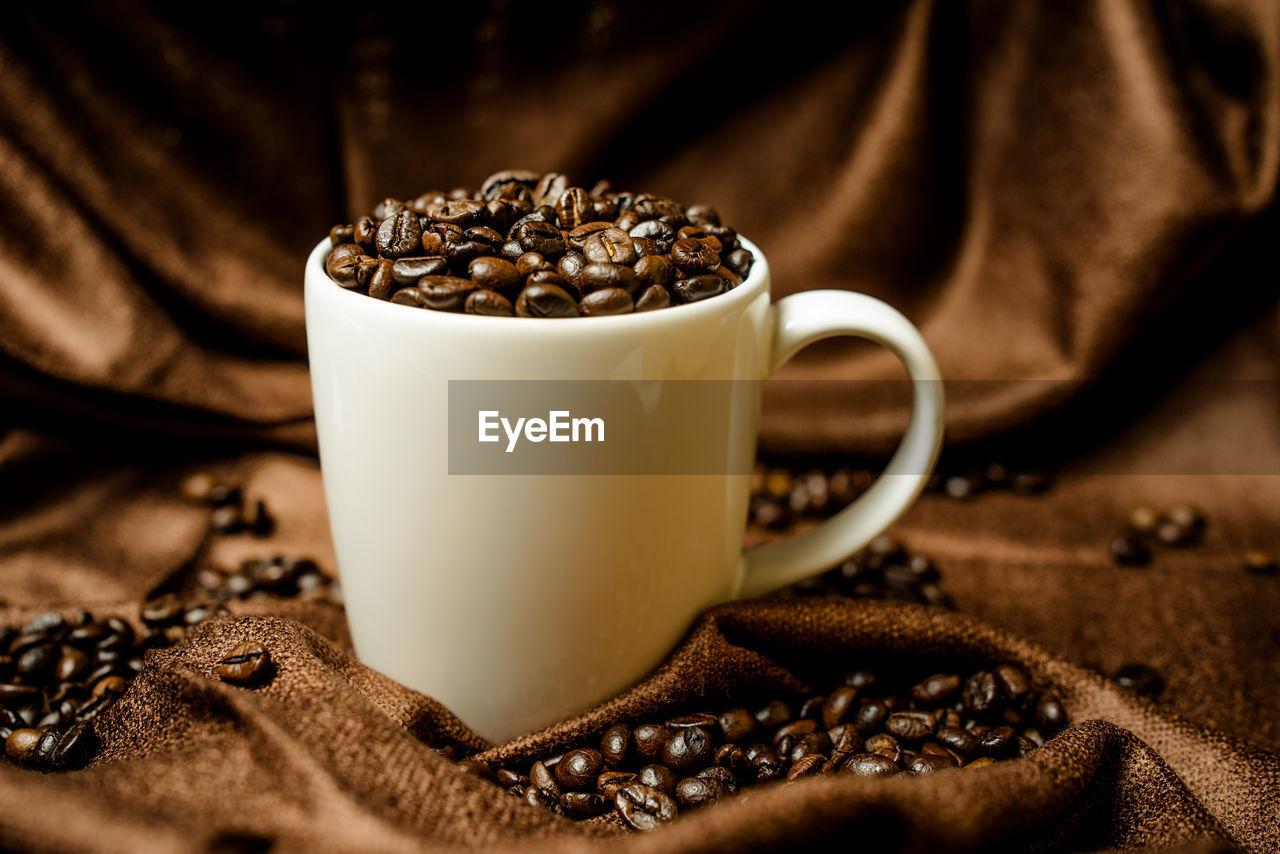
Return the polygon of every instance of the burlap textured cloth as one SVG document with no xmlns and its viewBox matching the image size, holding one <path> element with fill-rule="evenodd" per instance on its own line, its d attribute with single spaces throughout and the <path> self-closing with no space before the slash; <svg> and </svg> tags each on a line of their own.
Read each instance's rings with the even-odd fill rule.
<svg viewBox="0 0 1280 854">
<path fill-rule="evenodd" d="M 659 672 L 607 705 L 508 745 L 484 746 L 441 706 L 347 657 L 342 613 L 322 604 L 245 602 L 174 649 L 154 654 L 125 696 L 98 721 L 104 751 L 86 771 L 44 775 L 0 765 L 0 848 L 23 851 L 407 851 L 454 847 L 773 851 L 803 844 L 940 850 L 1144 848 L 1280 850 L 1279 579 L 1241 571 L 1244 548 L 1275 548 L 1280 465 L 1275 187 L 1280 155 L 1280 8 L 1269 2 L 921 3 L 851 11 L 838 25 L 807 10 L 763 6 L 594 3 L 554 17 L 531 5 L 332 12 L 285 4 L 235 13 L 114 4 L 59 11 L 15 5 L 0 34 L 0 419 L 0 620 L 9 625 L 48 607 L 137 616 L 138 600 L 205 563 L 224 566 L 265 553 L 310 554 L 334 572 L 315 460 L 302 321 L 301 262 L 329 225 L 367 209 L 379 198 L 472 181 L 514 164 L 711 202 L 770 255 L 778 295 L 811 287 L 850 287 L 892 300 L 919 324 L 949 379 L 951 454 L 1011 455 L 1068 472 L 1040 499 L 995 492 L 964 503 L 927 495 L 894 531 L 938 563 L 958 612 L 852 601 L 765 601 L 727 605 L 707 615 Z M 454 742 L 512 762 L 598 732 L 608 722 L 764 684 L 796 687 L 824 665 L 839 670 L 889 655 L 914 661 L 1012 659 L 1062 695 L 1074 724 L 1030 757 L 979 771 L 882 782 L 834 778 L 762 790 L 645 836 L 544 814 L 453 768 L 429 746 Z M 769 392 L 761 441 L 772 453 L 884 452 L 905 421 L 903 394 L 891 359 L 868 348 L 833 343 L 810 349 Z M 1194 501 L 1210 514 L 1201 548 L 1161 552 L 1150 569 L 1116 569 L 1105 550 L 1132 502 Z M 206 538 L 207 512 L 177 498 L 177 481 L 199 467 L 239 480 L 280 516 L 273 539 Z M 280 666 L 272 685 L 250 692 L 211 679 L 217 657 L 245 637 L 268 643 Z M 1169 685 L 1154 705 L 1099 677 L 1131 660 L 1155 665 Z"/>
</svg>

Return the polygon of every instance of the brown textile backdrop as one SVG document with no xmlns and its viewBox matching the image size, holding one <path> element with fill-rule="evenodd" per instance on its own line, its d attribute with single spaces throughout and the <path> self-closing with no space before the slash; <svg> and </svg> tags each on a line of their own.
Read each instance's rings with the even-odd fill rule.
<svg viewBox="0 0 1280 854">
<path fill-rule="evenodd" d="M 247 605 L 155 659 L 99 724 L 104 753 L 86 771 L 44 775 L 0 765 L 0 849 L 52 851 L 282 850 L 413 851 L 452 847 L 739 851 L 861 840 L 928 851 L 1016 846 L 1045 851 L 1144 847 L 1280 849 L 1280 579 L 1243 573 L 1244 548 L 1280 548 L 1280 344 L 1275 198 L 1280 149 L 1280 4 L 1267 0 L 873 3 L 835 10 L 792 4 L 507 4 L 496 2 L 366 11 L 277 2 L 235 12 L 206 4 L 7 6 L 0 39 L 0 592 L 4 624 L 51 607 L 136 615 L 138 599 L 203 560 L 221 566 L 264 553 L 312 554 L 334 572 L 314 451 L 301 299 L 302 259 L 333 222 L 350 219 L 380 198 L 473 182 L 513 164 L 711 203 L 770 254 L 777 294 L 815 287 L 855 288 L 891 300 L 918 323 L 949 380 L 949 457 L 1011 457 L 1067 471 L 1042 499 L 990 493 L 965 503 L 927 495 L 894 530 L 940 566 L 959 613 L 847 600 L 739 603 L 709 613 L 659 673 L 609 705 L 493 752 L 514 760 L 601 730 L 603 722 L 754 684 L 795 684 L 795 662 L 855 663 L 879 652 L 1018 660 L 1062 694 L 1076 723 L 1041 752 L 993 769 L 913 780 L 830 779 L 772 790 L 688 817 L 660 833 L 619 838 L 613 824 L 572 824 L 453 770 L 426 743 L 479 743 L 436 703 L 364 668 L 323 638 L 343 639 L 342 615 L 321 604 Z M 762 444 L 772 454 L 884 453 L 906 417 L 901 386 L 897 366 L 871 347 L 814 346 L 769 389 Z M 1132 502 L 1196 501 L 1211 517 L 1202 548 L 1161 554 L 1148 570 L 1115 569 L 1105 548 Z M 281 517 L 271 542 L 222 537 L 204 553 L 206 512 L 175 497 L 180 477 L 203 466 L 240 479 Z M 215 658 L 240 637 L 267 638 L 282 667 L 272 686 L 252 693 L 210 679 Z M 1131 660 L 1152 663 L 1169 682 L 1158 705 L 1134 698 L 1099 676 Z"/>
</svg>

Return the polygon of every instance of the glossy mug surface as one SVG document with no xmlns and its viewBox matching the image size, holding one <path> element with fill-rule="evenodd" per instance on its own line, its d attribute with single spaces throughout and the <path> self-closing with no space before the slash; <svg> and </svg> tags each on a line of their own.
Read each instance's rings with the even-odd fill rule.
<svg viewBox="0 0 1280 854">
<path fill-rule="evenodd" d="M 922 491 L 941 445 L 943 408 L 938 370 L 917 331 L 895 310 L 873 298 L 846 291 L 809 291 L 770 303 L 768 262 L 753 244 L 742 241 L 757 259 L 749 277 L 731 292 L 697 303 L 637 314 L 589 318 L 537 319 L 463 315 L 406 307 L 342 289 L 324 273 L 327 238 L 312 251 L 305 272 L 306 327 L 324 486 L 350 627 L 360 660 L 445 704 L 481 736 L 498 743 L 578 713 L 635 683 L 660 663 L 703 610 L 722 601 L 765 593 L 835 565 L 892 523 Z M 912 421 L 885 473 L 854 503 L 817 528 L 781 543 L 742 554 L 759 404 L 759 382 L 811 341 L 845 333 L 882 342 L 903 360 L 915 386 Z M 738 380 L 749 393 L 682 403 L 680 412 L 663 411 L 660 394 L 635 415 L 714 436 L 725 474 L 449 474 L 449 380 Z"/>
</svg>

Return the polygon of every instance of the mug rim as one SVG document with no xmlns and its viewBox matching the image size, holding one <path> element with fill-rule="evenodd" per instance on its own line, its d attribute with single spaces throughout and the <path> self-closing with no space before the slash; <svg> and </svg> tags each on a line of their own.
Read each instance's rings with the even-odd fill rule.
<svg viewBox="0 0 1280 854">
<path fill-rule="evenodd" d="M 728 292 L 693 303 L 688 303 L 650 311 L 590 317 L 526 318 L 480 315 L 418 308 L 396 304 L 344 288 L 332 279 L 325 270 L 324 261 L 332 245 L 330 238 L 326 236 L 313 249 L 308 260 L 308 272 L 319 276 L 322 281 L 321 287 L 330 287 L 338 300 L 352 300 L 350 311 L 396 312 L 392 315 L 380 315 L 387 320 L 396 317 L 406 320 L 416 314 L 422 318 L 414 322 L 427 326 L 438 324 L 460 331 L 465 325 L 484 324 L 492 331 L 495 324 L 512 324 L 510 332 L 528 325 L 539 330 L 546 323 L 559 325 L 572 321 L 570 328 L 586 327 L 583 333 L 588 333 L 599 324 L 606 324 L 615 329 L 620 326 L 638 327 L 663 323 L 662 316 L 674 312 L 680 313 L 670 320 L 695 321 L 700 317 L 715 316 L 751 301 L 763 290 L 767 294 L 770 280 L 768 261 L 756 245 L 746 237 L 738 235 L 740 243 L 752 253 L 755 259 L 751 270 L 743 282 Z M 534 324 L 514 323 L 528 320 L 540 321 Z"/>
</svg>

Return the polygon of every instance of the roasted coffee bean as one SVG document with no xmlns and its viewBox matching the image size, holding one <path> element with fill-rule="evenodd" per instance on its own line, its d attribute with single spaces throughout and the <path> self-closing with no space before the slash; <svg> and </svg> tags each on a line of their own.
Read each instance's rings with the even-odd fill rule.
<svg viewBox="0 0 1280 854">
<path fill-rule="evenodd" d="M 919 702 L 931 705 L 937 705 L 945 701 L 958 692 L 961 686 L 960 677 L 954 674 L 936 674 L 915 685 L 912 689 L 912 697 Z"/>
<path fill-rule="evenodd" d="M 559 229 L 551 223 L 533 220 L 526 217 L 516 228 L 515 238 L 526 252 L 536 252 L 548 259 L 556 258 L 566 250 L 565 241 Z"/>
<path fill-rule="evenodd" d="M 468 295 L 464 304 L 464 313 L 481 315 L 511 317 L 515 314 L 511 301 L 501 294 L 491 290 L 477 290 Z"/>
<path fill-rule="evenodd" d="M 523 282 L 524 278 L 530 275 L 540 269 L 546 269 L 550 267 L 542 255 L 536 252 L 526 252 L 519 256 L 515 264 L 515 268 L 518 275 L 518 281 Z"/>
<path fill-rule="evenodd" d="M 722 788 L 711 781 L 696 777 L 688 777 L 678 783 L 675 790 L 675 797 L 680 806 L 687 808 L 697 808 L 717 801 L 723 792 Z"/>
<path fill-rule="evenodd" d="M 496 230 L 487 226 L 475 226 L 465 230 L 464 235 L 466 239 L 474 242 L 483 243 L 491 247 L 495 250 L 499 250 L 504 240 L 503 236 Z"/>
<path fill-rule="evenodd" d="M 737 744 L 729 743 L 717 748 L 714 759 L 717 766 L 725 768 L 733 775 L 736 780 L 744 782 L 754 778 L 754 768 L 751 761 L 742 747 Z"/>
<path fill-rule="evenodd" d="M 684 772 L 709 764 L 713 754 L 713 742 L 707 730 L 701 727 L 688 727 L 675 731 L 666 745 L 662 755 L 663 763 L 675 771 Z"/>
<path fill-rule="evenodd" d="M 552 769 L 547 767 L 546 762 L 538 761 L 532 765 L 529 776 L 531 784 L 553 798 L 559 798 L 561 791 Z"/>
<path fill-rule="evenodd" d="M 799 718 L 805 718 L 817 721 L 821 720 L 823 706 L 827 698 L 822 695 L 815 695 L 805 699 L 801 706 L 799 713 Z"/>
<path fill-rule="evenodd" d="M 773 700 L 755 713 L 756 720 L 763 728 L 772 729 L 782 726 L 792 718 L 792 708 L 783 700 Z"/>
<path fill-rule="evenodd" d="M 828 753 L 832 748 L 832 743 L 826 732 L 819 730 L 798 738 L 785 757 L 792 762 L 796 761 L 799 757 L 809 753 Z"/>
<path fill-rule="evenodd" d="M 643 291 L 639 298 L 635 302 L 635 312 L 641 312 L 664 308 L 670 306 L 670 295 L 666 288 L 660 285 L 651 285 Z"/>
<path fill-rule="evenodd" d="M 455 766 L 465 773 L 487 780 L 494 780 L 495 778 L 493 770 L 489 764 L 481 760 L 470 758 L 459 761 Z"/>
<path fill-rule="evenodd" d="M 332 249 L 326 259 L 325 267 L 327 273 L 331 279 L 344 288 L 354 288 L 359 286 L 356 276 L 358 260 L 363 254 L 361 247 L 355 243 L 339 244 Z"/>
<path fill-rule="evenodd" d="M 37 698 L 40 690 L 33 686 L 0 682 L 0 703 L 15 709 L 22 703 Z"/>
<path fill-rule="evenodd" d="M 536 185 L 533 194 L 533 201 L 535 205 L 553 204 L 569 187 L 567 176 L 559 173 L 552 172 L 544 174 Z"/>
<path fill-rule="evenodd" d="M 1164 680 L 1157 671 L 1147 665 L 1134 663 L 1123 666 L 1116 672 L 1114 679 L 1120 686 L 1139 694 L 1153 698 L 1158 697 L 1164 690 Z"/>
<path fill-rule="evenodd" d="M 571 187 L 563 192 L 555 204 L 556 211 L 560 227 L 566 230 L 570 230 L 594 219 L 594 208 L 590 194 L 585 189 L 578 187 Z"/>
<path fill-rule="evenodd" d="M 646 724 L 635 727 L 632 734 L 635 751 L 642 759 L 653 760 L 660 759 L 671 736 L 671 732 L 666 726 L 658 724 Z"/>
<path fill-rule="evenodd" d="M 582 252 L 588 263 L 611 263 L 629 266 L 637 263 L 638 256 L 633 246 L 631 237 L 620 229 L 610 227 L 591 235 L 583 245 Z"/>
<path fill-rule="evenodd" d="M 862 749 L 864 741 L 858 733 L 855 727 L 850 724 L 841 724 L 829 730 L 827 734 L 831 741 L 833 750 L 851 754 Z"/>
<path fill-rule="evenodd" d="M 495 779 L 497 783 L 505 788 L 518 785 L 527 785 L 529 781 L 528 778 L 508 769 L 498 769 L 495 774 Z"/>
<path fill-rule="evenodd" d="M 573 251 L 567 251 L 559 260 L 556 265 L 557 272 L 570 282 L 577 285 L 582 268 L 586 265 L 586 260 L 580 253 Z"/>
<path fill-rule="evenodd" d="M 909 741 L 919 740 L 928 737 L 933 733 L 936 723 L 932 715 L 919 711 L 901 711 L 890 714 L 884 724 L 889 733 L 898 738 Z"/>
<path fill-rule="evenodd" d="M 61 657 L 61 651 L 58 646 L 52 643 L 43 643 L 23 649 L 15 658 L 14 665 L 15 672 L 29 683 L 40 683 L 53 675 Z"/>
<path fill-rule="evenodd" d="M 912 774 L 917 775 L 931 774 L 950 767 L 956 767 L 956 761 L 949 756 L 935 755 L 920 755 L 913 759 L 906 770 Z"/>
<path fill-rule="evenodd" d="M 795 740 L 814 732 L 818 727 L 818 722 L 812 719 L 801 718 L 793 721 L 779 728 L 774 735 L 773 741 L 776 747 L 783 738 L 789 737 Z"/>
<path fill-rule="evenodd" d="M 672 798 L 664 793 L 636 782 L 619 788 L 614 801 L 617 811 L 626 824 L 637 830 L 648 831 L 674 820 L 678 814 L 678 806 Z"/>
<path fill-rule="evenodd" d="M 1000 689 L 998 680 L 992 672 L 983 670 L 976 673 L 969 677 L 964 686 L 963 695 L 963 702 L 965 707 L 969 712 L 980 715 L 993 710 L 997 705 L 1000 698 Z"/>
<path fill-rule="evenodd" d="M 242 686 L 254 686 L 262 684 L 271 678 L 273 666 L 268 649 L 255 642 L 247 641 L 237 645 L 218 662 L 218 675 L 223 681 Z"/>
<path fill-rule="evenodd" d="M 701 240 L 690 238 L 678 239 L 672 246 L 670 253 L 671 259 L 675 266 L 692 276 L 709 273 L 713 271 L 720 266 L 720 257 L 717 252 Z"/>
<path fill-rule="evenodd" d="M 486 200 L 499 198 L 503 190 L 514 185 L 521 185 L 527 188 L 533 188 L 541 178 L 540 174 L 529 170 L 509 169 L 493 173 L 482 182 L 479 192 L 480 196 Z"/>
<path fill-rule="evenodd" d="M 618 288 L 604 288 L 587 293 L 578 303 L 579 309 L 583 316 L 601 316 L 633 313 L 635 307 L 631 295 L 625 290 Z"/>
<path fill-rule="evenodd" d="M 978 748 L 978 739 L 969 731 L 963 728 L 955 726 L 942 726 L 937 729 L 934 738 L 944 746 L 961 754 L 971 754 Z"/>
<path fill-rule="evenodd" d="M 876 733 L 867 738 L 863 748 L 864 752 L 873 753 L 884 756 L 896 762 L 900 759 L 902 752 L 901 748 L 896 739 L 887 733 Z"/>
<path fill-rule="evenodd" d="M 596 777 L 603 769 L 603 759 L 600 752 L 588 747 L 567 752 L 555 768 L 556 781 L 564 789 L 583 789 L 593 785 Z"/>
<path fill-rule="evenodd" d="M 636 778 L 639 783 L 670 795 L 674 794 L 676 785 L 679 779 L 671 769 L 663 765 L 651 764 L 641 768 Z"/>
<path fill-rule="evenodd" d="M 353 240 L 365 253 L 374 250 L 380 223 L 371 216 L 362 216 L 353 225 Z"/>
<path fill-rule="evenodd" d="M 63 653 L 56 665 L 54 673 L 56 679 L 63 683 L 78 681 L 78 677 L 84 674 L 90 665 L 90 659 L 84 652 L 73 647 L 63 648 Z"/>
<path fill-rule="evenodd" d="M 627 755 L 631 737 L 631 730 L 628 725 L 620 723 L 615 725 L 607 730 L 602 737 L 601 741 L 600 752 L 605 762 L 611 767 L 615 767 L 623 762 Z"/>
<path fill-rule="evenodd" d="M 692 727 L 700 727 L 709 731 L 715 729 L 718 724 L 718 716 L 708 713 L 692 713 L 669 719 L 665 724 L 674 731 Z"/>
<path fill-rule="evenodd" d="M 728 768 L 719 766 L 712 766 L 698 771 L 694 776 L 699 779 L 707 781 L 719 787 L 723 794 L 732 794 L 736 792 L 738 787 L 737 781 L 734 775 Z"/>
<path fill-rule="evenodd" d="M 666 223 L 656 219 L 642 221 L 628 231 L 630 237 L 652 240 L 660 249 L 664 253 L 669 252 L 676 241 L 676 230 Z"/>
<path fill-rule="evenodd" d="M 896 775 L 900 769 L 897 763 L 881 755 L 874 753 L 861 753 L 853 756 L 848 759 L 840 770 L 845 773 L 863 777 L 888 777 Z"/>
<path fill-rule="evenodd" d="M 745 742 L 754 736 L 758 728 L 758 724 L 754 715 L 747 709 L 743 707 L 735 707 L 721 714 L 717 721 L 725 741 L 733 743 Z"/>
<path fill-rule="evenodd" d="M 332 246 L 336 246 L 352 242 L 354 235 L 354 226 L 350 224 L 344 225 L 336 225 L 331 228 L 329 233 L 329 237 Z"/>
<path fill-rule="evenodd" d="M 1151 551 L 1140 539 L 1130 536 L 1121 536 L 1112 540 L 1110 547 L 1111 554 L 1116 563 L 1127 566 L 1145 566 L 1151 562 Z"/>
<path fill-rule="evenodd" d="M 724 293 L 728 288 L 729 282 L 721 277 L 713 275 L 703 275 L 684 279 L 676 280 L 671 287 L 674 291 L 684 302 L 689 303 L 700 301 Z"/>
<path fill-rule="evenodd" d="M 749 274 L 754 260 L 752 255 L 748 250 L 739 248 L 728 253 L 724 257 L 724 265 L 741 277 L 745 279 Z"/>
<path fill-rule="evenodd" d="M 1021 703 L 1029 694 L 1031 690 L 1030 680 L 1023 671 L 1011 665 L 1001 664 L 995 668 L 995 673 L 1004 696 L 1015 703 Z"/>
<path fill-rule="evenodd" d="M 422 294 L 417 287 L 410 286 L 397 291 L 392 297 L 390 301 L 397 304 L 418 308 L 425 308 Z"/>
<path fill-rule="evenodd" d="M 826 757 L 819 753 L 809 753 L 801 756 L 793 762 L 786 776 L 787 780 L 791 781 L 819 774 L 826 762 Z"/>
<path fill-rule="evenodd" d="M 587 263 L 578 273 L 578 286 L 584 293 L 607 288 L 619 288 L 633 295 L 637 293 L 640 283 L 631 267 L 608 263 Z"/>
<path fill-rule="evenodd" d="M 375 244 L 380 255 L 389 260 L 412 254 L 419 249 L 422 233 L 417 213 L 402 209 L 399 213 L 389 216 L 381 222 L 376 235 Z"/>
<path fill-rule="evenodd" d="M 524 793 L 524 798 L 525 802 L 532 806 L 553 811 L 557 811 L 562 809 L 558 795 L 554 796 L 542 789 L 536 786 L 529 786 Z"/>
<path fill-rule="evenodd" d="M 475 283 L 467 279 L 448 276 L 427 276 L 418 281 L 417 289 L 421 296 L 422 303 L 428 308 L 443 311 L 459 312 L 464 310 L 466 299 L 478 288 Z"/>
<path fill-rule="evenodd" d="M 612 800 L 620 786 L 636 781 L 639 777 L 635 772 L 607 771 L 598 776 L 596 783 L 597 790 L 605 798 Z"/>
<path fill-rule="evenodd" d="M 553 284 L 535 283 L 524 288 L 519 295 L 515 307 L 516 315 L 523 317 L 556 318 L 578 316 L 579 312 L 577 304 L 573 297 L 563 288 Z"/>
<path fill-rule="evenodd" d="M 33 766 L 36 762 L 38 746 L 43 734 L 40 730 L 31 728 L 19 728 L 12 731 L 5 741 L 5 754 L 12 761 L 21 765 Z"/>
<path fill-rule="evenodd" d="M 478 289 L 484 289 L 497 292 L 508 298 L 512 298 L 518 294 L 523 282 L 523 276 L 518 265 L 502 258 L 486 256 L 473 259 L 469 264 L 468 273 L 472 281 Z"/>
<path fill-rule="evenodd" d="M 867 733 L 881 726 L 889 715 L 889 709 L 881 699 L 869 699 L 861 702 L 853 718 L 853 724 L 860 733 Z"/>
<path fill-rule="evenodd" d="M 586 818 L 601 814 L 607 809 L 606 801 L 599 795 L 594 793 L 574 792 L 563 793 L 560 799 L 560 803 L 565 809 L 566 814 L 575 818 Z"/>
<path fill-rule="evenodd" d="M 443 275 L 448 272 L 448 264 L 445 258 L 438 256 L 413 256 L 398 259 L 392 262 L 391 273 L 392 278 L 395 283 L 402 286 L 413 285 L 424 276 L 434 276 Z"/>
<path fill-rule="evenodd" d="M 383 220 L 389 217 L 393 217 L 406 209 L 405 203 L 393 198 L 389 197 L 376 204 L 373 210 L 373 217 L 379 220 Z"/>
<path fill-rule="evenodd" d="M 486 225 L 489 212 L 485 204 L 472 199 L 452 199 L 443 204 L 429 206 L 427 213 L 434 222 L 454 225 L 462 229 Z"/>
<path fill-rule="evenodd" d="M 593 236 L 605 231 L 615 231 L 619 230 L 611 223 L 606 221 L 596 221 L 585 223 L 571 230 L 566 237 L 568 245 L 581 254 L 586 245 Z M 613 257 L 606 257 L 605 261 L 613 261 Z"/>
<path fill-rule="evenodd" d="M 1015 746 L 1016 733 L 1010 726 L 998 726 L 987 732 L 979 739 L 978 750 L 987 756 L 1002 756 L 1008 754 Z"/>
</svg>

